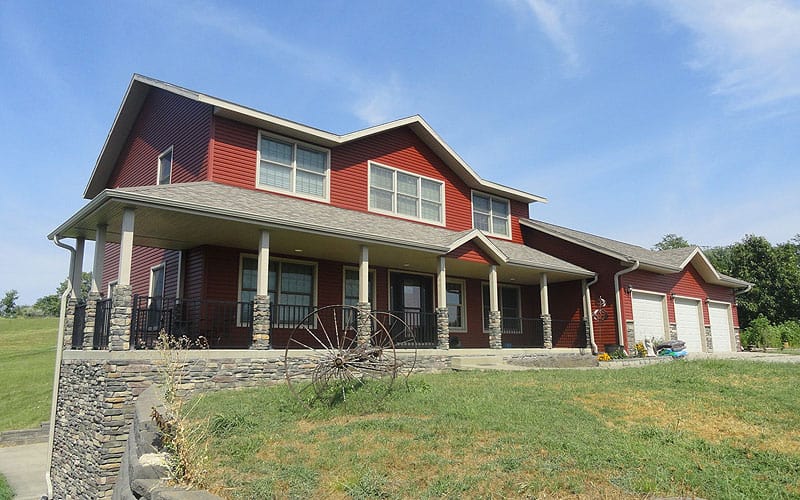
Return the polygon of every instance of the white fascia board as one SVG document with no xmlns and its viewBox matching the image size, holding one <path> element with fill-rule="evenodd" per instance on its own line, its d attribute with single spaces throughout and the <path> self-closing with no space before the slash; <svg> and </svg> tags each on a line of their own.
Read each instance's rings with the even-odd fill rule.
<svg viewBox="0 0 800 500">
<path fill-rule="evenodd" d="M 509 258 L 497 246 L 492 243 L 490 239 L 477 229 L 473 229 L 463 236 L 459 238 L 450 245 L 447 253 L 450 253 L 470 241 L 477 240 L 477 244 L 484 250 L 491 254 L 496 261 L 503 263 L 509 262 Z"/>
</svg>

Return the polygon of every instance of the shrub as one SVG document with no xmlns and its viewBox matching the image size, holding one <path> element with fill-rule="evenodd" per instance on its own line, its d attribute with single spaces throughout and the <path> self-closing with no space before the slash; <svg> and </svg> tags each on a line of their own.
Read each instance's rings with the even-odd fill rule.
<svg viewBox="0 0 800 500">
<path fill-rule="evenodd" d="M 761 315 L 753 320 L 747 328 L 742 331 L 741 338 L 744 345 L 751 345 L 760 348 L 778 348 L 782 347 L 781 334 L 780 329 L 772 325 L 768 319 Z"/>
<path fill-rule="evenodd" d="M 786 344 L 790 347 L 800 347 L 800 322 L 796 321 L 786 321 L 774 327 L 778 332 L 781 342 Z"/>
</svg>

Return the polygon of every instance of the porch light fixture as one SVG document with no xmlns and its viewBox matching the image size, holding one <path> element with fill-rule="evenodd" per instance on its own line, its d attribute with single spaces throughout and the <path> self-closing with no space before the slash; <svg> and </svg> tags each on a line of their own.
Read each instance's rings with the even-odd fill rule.
<svg viewBox="0 0 800 500">
<path fill-rule="evenodd" d="M 673 301 L 675 300 L 675 296 L 676 296 L 674 292 L 670 292 L 669 297 L 670 295 L 670 297 Z"/>
<path fill-rule="evenodd" d="M 708 296 L 706 296 L 704 300 L 704 303 L 707 304 L 711 301 L 710 300 Z"/>
<path fill-rule="evenodd" d="M 298 248 L 293 250 L 295 251 L 293 252 L 298 253 L 302 253 L 303 251 L 303 249 L 300 249 Z"/>
<path fill-rule="evenodd" d="M 625 291 L 627 294 L 631 294 L 632 292 L 632 287 L 629 283 L 625 288 Z"/>
</svg>

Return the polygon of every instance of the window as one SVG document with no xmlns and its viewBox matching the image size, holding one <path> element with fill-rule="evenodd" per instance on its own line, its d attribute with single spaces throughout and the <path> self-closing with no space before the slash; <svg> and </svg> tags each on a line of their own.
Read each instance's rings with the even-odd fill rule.
<svg viewBox="0 0 800 500">
<path fill-rule="evenodd" d="M 161 264 L 152 268 L 151 269 L 150 283 L 149 296 L 161 298 L 164 294 L 165 268 L 165 264 Z"/>
<path fill-rule="evenodd" d="M 171 184 L 171 176 L 173 157 L 173 147 L 170 147 L 158 157 L 158 178 L 157 182 L 159 185 L 164 184 Z"/>
<path fill-rule="evenodd" d="M 443 223 L 443 196 L 444 186 L 443 182 L 427 178 L 370 162 L 370 177 L 369 206 L 371 210 L 394 214 L 407 218 L 421 220 L 439 224 Z"/>
<path fill-rule="evenodd" d="M 520 291 L 519 287 L 507 285 L 498 285 L 498 293 L 499 309 L 501 313 L 503 333 L 521 333 L 521 314 Z M 488 332 L 489 326 L 490 298 L 488 284 L 483 284 L 483 318 L 484 330 Z"/>
<path fill-rule="evenodd" d="M 269 136 L 262 132 L 259 137 L 259 160 L 257 182 L 257 187 L 294 193 L 302 196 L 321 199 L 327 199 L 327 180 L 329 168 L 329 156 L 327 151 L 307 145 Z"/>
<path fill-rule="evenodd" d="M 466 306 L 463 282 L 450 282 L 448 281 L 446 285 L 446 295 L 449 323 L 450 330 L 466 330 Z"/>
<path fill-rule="evenodd" d="M 506 237 L 510 237 L 510 212 L 508 199 L 507 200 L 484 194 L 473 192 L 472 196 L 473 214 L 473 226 L 477 229 L 492 234 Z"/>
<path fill-rule="evenodd" d="M 255 298 L 257 289 L 257 269 L 258 263 L 257 258 L 247 257 L 242 257 L 241 261 L 239 305 L 238 318 L 239 326 L 249 325 L 252 320 L 252 308 L 244 304 L 249 304 L 253 302 Z"/>
<path fill-rule="evenodd" d="M 344 273 L 344 304 L 347 305 L 357 306 L 359 301 L 359 273 L 358 269 L 349 268 L 345 268 Z M 374 310 L 375 307 L 375 271 L 370 269 L 368 282 L 369 295 Z"/>
<path fill-rule="evenodd" d="M 278 327 L 293 327 L 303 319 L 313 309 L 315 302 L 315 286 L 316 265 L 289 261 L 271 260 L 268 272 L 268 291 L 272 312 L 272 325 Z M 257 274 L 258 263 L 257 258 L 243 256 L 241 260 L 241 270 L 239 302 L 252 302 L 256 296 Z M 242 307 L 240 322 L 246 324 L 250 318 L 246 316 L 246 308 Z"/>
<path fill-rule="evenodd" d="M 161 319 L 162 311 L 167 307 L 164 298 L 165 265 L 161 264 L 151 268 L 149 294 L 150 296 L 146 321 L 148 331 L 154 331 L 158 330 L 161 324 Z"/>
</svg>

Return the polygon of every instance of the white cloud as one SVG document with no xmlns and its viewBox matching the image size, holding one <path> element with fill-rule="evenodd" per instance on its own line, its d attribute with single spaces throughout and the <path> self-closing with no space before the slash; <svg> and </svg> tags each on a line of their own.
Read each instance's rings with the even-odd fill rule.
<svg viewBox="0 0 800 500">
<path fill-rule="evenodd" d="M 254 23 L 246 13 L 239 12 L 230 6 L 218 6 L 215 2 L 204 1 L 193 3 L 186 11 L 191 12 L 191 19 L 197 24 L 213 30 L 256 50 L 267 50 L 272 58 L 286 59 L 286 64 L 311 80 L 337 86 L 352 94 L 352 99 L 348 104 L 350 111 L 369 126 L 385 122 L 398 116 L 406 100 L 407 91 L 397 75 L 374 74 L 365 72 L 363 68 L 341 59 L 319 47 L 308 47 L 298 43 L 290 42 L 275 34 L 261 24 Z"/>
<path fill-rule="evenodd" d="M 668 14 L 674 21 L 690 30 L 695 37 L 696 57 L 690 64 L 694 68 L 711 72 L 717 80 L 712 92 L 733 98 L 735 106 L 742 109 L 772 104 L 800 97 L 800 4 L 784 0 L 759 1 L 745 0 L 655 0 L 652 5 Z"/>
<path fill-rule="evenodd" d="M 533 14 L 541 30 L 555 48 L 562 54 L 564 67 L 571 72 L 575 72 L 581 70 L 581 60 L 574 34 L 579 17 L 579 10 L 576 3 L 572 1 L 534 0 L 507 0 L 511 5 L 520 10 L 527 11 Z"/>
</svg>

